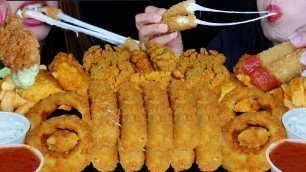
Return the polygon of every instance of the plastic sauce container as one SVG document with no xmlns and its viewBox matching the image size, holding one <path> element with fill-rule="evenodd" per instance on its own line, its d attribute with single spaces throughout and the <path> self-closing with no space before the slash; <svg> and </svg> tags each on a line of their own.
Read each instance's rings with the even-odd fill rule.
<svg viewBox="0 0 306 172">
<path fill-rule="evenodd" d="M 20 144 L 24 143 L 24 141 L 26 134 L 30 127 L 30 123 L 28 119 L 22 115 L 11 112 L 0 112 L 0 145 L 3 144 Z"/>
<path fill-rule="evenodd" d="M 306 108 L 299 108 L 291 110 L 287 112 L 286 112 L 282 118 L 282 122 L 286 129 L 287 137 L 289 139 L 305 139 L 306 141 Z"/>
</svg>

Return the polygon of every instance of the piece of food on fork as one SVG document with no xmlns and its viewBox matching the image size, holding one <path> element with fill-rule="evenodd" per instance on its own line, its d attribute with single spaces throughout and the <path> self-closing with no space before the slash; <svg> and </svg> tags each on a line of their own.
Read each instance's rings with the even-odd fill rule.
<svg viewBox="0 0 306 172">
<path fill-rule="evenodd" d="M 12 14 L 11 16 L 7 16 L 5 20 L 0 25 L 0 59 L 4 64 L 6 66 L 11 69 L 13 81 L 18 88 L 26 89 L 32 86 L 39 71 L 40 58 L 39 49 L 39 45 L 38 41 L 35 37 L 34 33 L 22 27 L 22 23 L 18 15 Z"/>
<path fill-rule="evenodd" d="M 187 0 L 174 5 L 163 13 L 162 17 L 162 21 L 161 23 L 167 24 L 169 28 L 169 32 L 180 31 L 189 29 L 194 28 L 199 24 L 200 25 L 213 26 L 225 26 L 241 24 L 255 21 L 264 18 L 275 15 L 279 15 L 277 13 L 273 13 L 268 11 L 258 11 L 254 12 L 250 11 L 228 11 L 212 9 L 205 7 L 199 6 L 201 5 L 196 4 L 195 0 Z M 225 23 L 216 23 L 208 22 L 197 19 L 195 15 L 195 11 L 205 11 L 223 13 L 234 13 L 241 14 L 268 13 L 268 14 L 252 19 L 239 22 Z"/>
</svg>

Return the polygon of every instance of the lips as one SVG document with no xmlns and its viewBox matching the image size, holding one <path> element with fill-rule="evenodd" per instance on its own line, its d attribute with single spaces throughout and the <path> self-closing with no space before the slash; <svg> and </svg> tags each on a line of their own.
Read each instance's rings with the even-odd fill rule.
<svg viewBox="0 0 306 172">
<path fill-rule="evenodd" d="M 23 18 L 22 20 L 23 24 L 24 24 L 28 26 L 38 26 L 43 24 L 44 23 L 40 21 L 35 19 L 29 18 Z M 28 5 L 37 4 L 41 4 L 43 6 L 47 6 L 47 5 L 46 1 L 27 1 L 23 3 L 22 3 L 19 8 L 20 9 L 21 9 L 27 6 Z"/>
<path fill-rule="evenodd" d="M 276 5 L 271 4 L 271 5 L 268 6 L 267 11 L 269 11 L 271 13 L 276 13 L 276 14 L 267 18 L 268 21 L 271 22 L 275 22 L 282 17 L 282 15 L 280 7 Z"/>
</svg>

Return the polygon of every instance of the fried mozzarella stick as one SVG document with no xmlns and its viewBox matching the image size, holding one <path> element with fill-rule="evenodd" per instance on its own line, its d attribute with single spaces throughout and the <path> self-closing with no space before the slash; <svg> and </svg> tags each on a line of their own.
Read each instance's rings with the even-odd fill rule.
<svg viewBox="0 0 306 172">
<path fill-rule="evenodd" d="M 302 52 L 302 49 L 297 49 L 289 42 L 285 42 L 281 44 L 273 47 L 257 55 L 251 56 L 247 56 L 241 59 L 237 65 L 234 70 L 236 74 L 242 74 L 250 76 L 250 83 L 263 91 L 268 91 L 279 86 L 283 83 L 286 82 L 300 74 L 302 70 L 302 66 L 300 62 L 299 63 L 299 58 Z"/>
<path fill-rule="evenodd" d="M 221 165 L 222 159 L 221 144 L 222 140 L 222 136 L 220 124 L 218 122 L 218 114 L 219 110 L 218 105 L 218 97 L 214 90 L 209 88 L 206 84 L 200 83 L 195 86 L 194 90 L 197 97 L 197 114 L 200 120 L 200 139 L 198 147 L 196 149 L 196 162 L 198 166 L 201 171 L 213 171 L 217 169 Z"/>
<path fill-rule="evenodd" d="M 153 82 L 149 82 L 143 86 L 143 91 L 145 106 L 147 112 L 148 132 L 148 140 L 146 148 L 146 165 L 150 171 L 166 171 L 169 167 L 171 161 L 169 157 L 173 146 L 173 126 L 172 111 L 169 104 L 167 90 L 161 87 L 159 83 Z"/>
<path fill-rule="evenodd" d="M 198 146 L 199 142 L 199 119 L 197 115 L 196 98 L 193 93 L 192 89 L 187 86 L 186 82 L 178 80 L 173 80 L 170 85 L 170 101 L 173 112 L 174 124 L 174 146 L 173 153 L 171 161 L 171 165 L 175 171 L 180 171 L 189 169 L 192 165 L 194 161 L 194 149 Z"/>
<path fill-rule="evenodd" d="M 38 41 L 35 37 L 34 33 L 22 27 L 22 23 L 18 15 L 12 14 L 11 16 L 7 16 L 5 20 L 0 25 L 0 59 L 3 63 L 6 66 L 11 69 L 12 74 L 12 78 L 17 87 L 24 89 L 26 89 L 32 86 L 39 71 L 40 58 L 39 51 L 39 45 Z"/>
<path fill-rule="evenodd" d="M 118 100 L 120 108 L 121 114 L 121 132 L 119 142 L 119 149 L 120 163 L 125 171 L 136 171 L 140 170 L 144 163 L 144 148 L 147 142 L 147 132 L 146 113 L 144 107 L 142 92 L 141 88 L 134 83 L 128 82 L 124 82 L 126 83 L 121 84 L 118 91 Z"/>
<path fill-rule="evenodd" d="M 118 161 L 118 155 L 117 144 L 119 137 L 119 112 L 117 108 L 117 101 L 115 93 L 111 91 L 111 87 L 107 81 L 98 79 L 92 79 L 90 82 L 89 92 L 92 123 L 91 123 L 94 140 L 94 145 L 92 148 L 92 152 L 91 157 L 93 165 L 95 168 L 101 171 L 112 171 L 116 168 Z"/>
</svg>

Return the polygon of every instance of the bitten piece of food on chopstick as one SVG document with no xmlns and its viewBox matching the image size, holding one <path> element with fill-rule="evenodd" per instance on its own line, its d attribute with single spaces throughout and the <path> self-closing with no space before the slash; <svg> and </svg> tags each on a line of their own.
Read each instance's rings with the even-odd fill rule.
<svg viewBox="0 0 306 172">
<path fill-rule="evenodd" d="M 13 81 L 18 88 L 26 89 L 32 86 L 35 82 L 35 78 L 39 71 L 40 58 L 39 51 L 39 44 L 32 31 L 27 30 L 22 27 L 22 23 L 18 15 L 14 14 L 7 17 L 0 25 L 0 59 L 4 64 L 6 66 L 11 69 Z"/>
<path fill-rule="evenodd" d="M 235 75 L 245 75 L 249 78 L 250 84 L 254 85 L 263 91 L 268 91 L 279 86 L 284 83 L 299 75 L 302 71 L 302 66 L 299 60 L 302 50 L 294 48 L 290 42 L 285 42 L 261 53 L 257 55 L 251 56 L 246 56 L 242 57 L 234 69 Z"/>
</svg>

